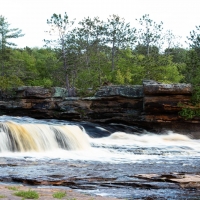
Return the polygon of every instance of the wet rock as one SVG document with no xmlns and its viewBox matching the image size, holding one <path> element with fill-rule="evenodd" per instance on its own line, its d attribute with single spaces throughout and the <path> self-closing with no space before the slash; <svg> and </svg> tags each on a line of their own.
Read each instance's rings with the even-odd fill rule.
<svg viewBox="0 0 200 200">
<path fill-rule="evenodd" d="M 173 182 L 179 184 L 180 187 L 185 188 L 196 188 L 196 189 L 200 188 L 200 176 L 195 174 L 185 174 L 173 173 L 171 174 L 164 174 L 160 175 L 156 174 L 141 174 L 134 176 L 136 177 L 144 179 L 147 179 L 153 181 L 169 182 Z"/>
</svg>

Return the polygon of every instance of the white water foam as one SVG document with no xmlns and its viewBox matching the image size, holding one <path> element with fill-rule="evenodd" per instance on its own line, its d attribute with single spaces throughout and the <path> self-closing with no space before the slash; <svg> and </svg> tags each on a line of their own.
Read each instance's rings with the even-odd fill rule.
<svg viewBox="0 0 200 200">
<path fill-rule="evenodd" d="M 21 124 L 13 122 L 3 122 L 2 120 L 0 131 L 0 157 L 15 157 L 29 159 L 54 159 L 77 160 L 98 161 L 103 162 L 118 163 L 141 162 L 148 160 L 156 160 L 168 158 L 172 159 L 178 159 L 196 157 L 200 157 L 200 140 L 195 140 L 188 137 L 188 136 L 170 132 L 164 135 L 159 135 L 145 132 L 145 134 L 135 135 L 122 132 L 116 132 L 107 137 L 101 138 L 90 138 L 85 131 L 80 129 L 79 126 L 71 125 L 56 125 L 23 123 Z M 11 140 L 8 136 L 9 131 L 12 132 L 12 136 L 19 144 L 14 153 L 11 150 L 12 145 Z M 68 149 L 64 149 L 65 143 Z M 64 144 L 60 147 L 59 143 Z M 27 118 L 30 122 L 31 118 Z"/>
</svg>

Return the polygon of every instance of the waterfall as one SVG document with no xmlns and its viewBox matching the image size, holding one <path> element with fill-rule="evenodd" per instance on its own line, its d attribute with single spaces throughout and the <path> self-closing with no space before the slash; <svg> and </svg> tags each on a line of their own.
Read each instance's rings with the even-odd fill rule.
<svg viewBox="0 0 200 200">
<path fill-rule="evenodd" d="M 79 126 L 73 125 L 58 125 L 36 124 L 20 124 L 13 122 L 0 122 L 0 152 L 41 152 L 54 150 L 58 149 L 73 150 L 80 150 L 89 149 L 90 145 L 88 140 L 88 136 L 81 130 Z"/>
</svg>

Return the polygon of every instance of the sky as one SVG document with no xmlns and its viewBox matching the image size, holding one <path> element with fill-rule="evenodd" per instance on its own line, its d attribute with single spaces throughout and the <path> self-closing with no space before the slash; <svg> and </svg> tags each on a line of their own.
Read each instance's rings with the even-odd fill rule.
<svg viewBox="0 0 200 200">
<path fill-rule="evenodd" d="M 200 6 L 200 0 L 0 0 L 0 15 L 5 17 L 10 25 L 10 28 L 20 28 L 25 35 L 24 37 L 15 39 L 14 42 L 21 48 L 28 46 L 29 47 L 42 47 L 44 44 L 43 39 L 48 39 L 49 35 L 45 31 L 50 30 L 46 22 L 48 18 L 49 20 L 53 13 L 64 15 L 66 11 L 70 20 L 75 19 L 77 22 L 88 16 L 92 18 L 98 15 L 100 19 L 106 20 L 109 16 L 109 15 L 116 14 L 125 19 L 126 22 L 131 24 L 132 27 L 139 27 L 138 22 L 134 19 L 139 19 L 145 14 L 149 14 L 151 19 L 158 23 L 163 22 L 163 26 L 165 30 L 172 30 L 173 34 L 182 37 L 181 42 L 185 47 L 186 36 L 189 36 L 190 31 L 194 30 L 196 25 L 200 25 L 200 14 L 199 10 Z"/>
</svg>

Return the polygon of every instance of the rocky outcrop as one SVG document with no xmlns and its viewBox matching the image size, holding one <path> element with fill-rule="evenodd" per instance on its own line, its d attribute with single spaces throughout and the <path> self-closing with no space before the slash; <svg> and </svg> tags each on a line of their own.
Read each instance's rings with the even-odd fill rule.
<svg viewBox="0 0 200 200">
<path fill-rule="evenodd" d="M 131 98 L 139 98 L 143 97 L 143 87 L 142 85 L 126 86 L 117 86 L 113 85 L 115 86 L 103 86 L 96 92 L 95 96 L 98 97 L 102 97 L 115 96 L 119 96 Z"/>
<path fill-rule="evenodd" d="M 15 98 L 23 99 L 26 98 L 34 98 L 38 99 L 53 98 L 65 98 L 67 95 L 67 90 L 65 88 L 55 87 L 48 89 L 38 86 L 33 86 L 35 87 L 29 86 L 24 86 L 20 87 L 17 87 L 19 88 L 15 89 Z"/>
<path fill-rule="evenodd" d="M 162 84 L 155 81 L 149 80 L 151 81 L 145 80 L 147 81 L 143 81 L 143 86 L 144 94 L 147 95 L 191 95 L 192 93 L 192 88 L 191 84 L 183 84 L 185 83 L 177 84 Z"/>
<path fill-rule="evenodd" d="M 189 84 L 161 84 L 154 81 L 144 81 L 143 85 L 129 86 L 104 86 L 99 89 L 93 97 L 82 98 L 76 97 L 67 97 L 66 89 L 57 87 L 46 89 L 42 87 L 20 87 L 15 90 L 15 95 L 5 98 L 2 94 L 0 104 L 0 114 L 19 116 L 28 116 L 36 118 L 51 118 L 81 121 L 87 121 L 99 123 L 109 123 L 114 122 L 134 125 L 158 132 L 164 131 L 169 129 L 183 133 L 191 134 L 195 137 L 200 137 L 200 120 L 196 119 L 190 120 L 185 120 L 179 116 L 178 112 L 181 110 L 180 103 L 189 103 L 192 93 L 192 86 Z"/>
</svg>

